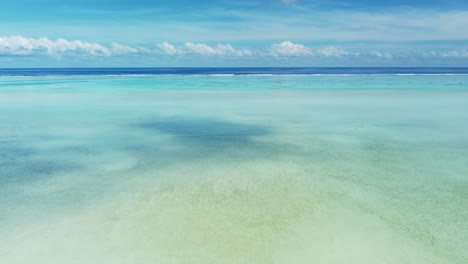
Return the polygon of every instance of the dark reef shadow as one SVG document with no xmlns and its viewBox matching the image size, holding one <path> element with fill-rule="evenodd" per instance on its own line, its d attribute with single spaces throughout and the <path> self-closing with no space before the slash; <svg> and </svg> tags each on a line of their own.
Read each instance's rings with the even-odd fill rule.
<svg viewBox="0 0 468 264">
<path fill-rule="evenodd" d="M 157 118 L 152 121 L 138 124 L 137 126 L 141 128 L 158 131 L 170 134 L 185 142 L 190 144 L 213 145 L 241 145 L 251 143 L 254 139 L 256 137 L 268 135 L 272 133 L 271 128 L 265 126 L 249 124 L 242 124 L 229 122 L 217 119 L 190 117 L 177 117 L 173 118 Z"/>
<path fill-rule="evenodd" d="M 53 175 L 57 173 L 74 170 L 77 170 L 82 167 L 76 163 L 47 159 L 47 153 L 42 153 L 18 141 L 6 140 L 0 139 L 0 184 L 25 182 L 26 181 L 31 182 L 35 180 L 39 180 Z"/>
<path fill-rule="evenodd" d="M 274 134 L 274 129 L 268 126 L 256 124 L 237 123 L 215 118 L 178 116 L 176 117 L 156 117 L 149 121 L 135 124 L 133 126 L 144 130 L 167 134 L 173 136 L 175 141 L 186 148 L 176 153 L 166 153 L 166 160 L 170 158 L 176 160 L 187 160 L 201 158 L 223 157 L 241 159 L 256 159 L 269 158 L 273 156 L 294 151 L 294 146 L 283 144 L 278 144 L 261 138 Z M 146 153 L 157 156 L 157 150 L 147 146 Z"/>
</svg>

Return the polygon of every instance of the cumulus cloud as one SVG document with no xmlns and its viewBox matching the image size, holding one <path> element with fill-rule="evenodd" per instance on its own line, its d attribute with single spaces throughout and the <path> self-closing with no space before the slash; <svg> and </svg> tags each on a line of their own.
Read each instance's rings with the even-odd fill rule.
<svg viewBox="0 0 468 264">
<path fill-rule="evenodd" d="M 13 36 L 9 37 L 0 37 L 0 55 L 14 55 L 18 56 L 35 55 L 46 55 L 56 57 L 67 55 L 109 56 L 114 55 L 148 54 L 183 55 L 218 56 L 235 57 L 252 56 L 253 52 L 246 49 L 236 49 L 230 45 L 219 44 L 214 46 L 201 43 L 195 43 L 187 42 L 179 47 L 174 46 L 167 42 L 164 42 L 157 45 L 156 49 L 143 47 L 132 47 L 116 43 L 111 43 L 109 47 L 97 43 L 93 43 L 76 40 L 71 41 L 64 39 L 53 40 L 46 38 L 29 38 L 21 36 Z"/>
<path fill-rule="evenodd" d="M 291 41 L 284 41 L 278 44 L 274 44 L 267 49 L 263 54 L 264 56 L 283 57 L 300 57 L 323 58 L 345 58 L 356 57 L 372 59 L 382 59 L 386 60 L 393 59 L 396 57 L 392 53 L 383 51 L 365 51 L 361 52 L 355 51 L 350 51 L 331 46 L 327 47 L 317 48 L 312 49 L 301 44 L 292 43 Z M 463 55 L 463 51 L 458 51 L 458 53 L 454 52 L 450 55 Z M 468 58 L 468 51 L 466 55 Z M 449 56 L 447 53 L 447 57 Z"/>
<path fill-rule="evenodd" d="M 468 58 L 468 50 L 464 49 L 459 49 L 461 50 L 455 50 L 447 51 L 439 53 L 441 57 L 452 58 Z"/>
<path fill-rule="evenodd" d="M 392 54 L 388 52 L 381 52 L 375 51 L 370 53 L 369 54 L 369 55 L 375 57 L 385 59 L 391 59 L 393 58 L 393 54 Z"/>
<path fill-rule="evenodd" d="M 187 51 L 187 53 L 192 53 L 204 55 L 219 55 L 218 51 L 215 49 L 205 44 L 198 44 L 200 43 L 195 44 L 190 42 L 188 42 L 184 44 L 185 51 Z"/>
<path fill-rule="evenodd" d="M 338 48 L 334 47 L 327 47 L 319 49 L 316 52 L 317 55 L 321 55 L 327 57 L 340 57 L 346 55 L 350 55 L 350 53 Z"/>
<path fill-rule="evenodd" d="M 269 49 L 267 53 L 268 55 L 275 56 L 283 56 L 287 57 L 300 56 L 308 56 L 312 55 L 312 49 L 308 48 L 301 44 L 296 44 L 289 41 L 284 41 L 278 44 L 273 44 Z"/>
<path fill-rule="evenodd" d="M 390 59 L 394 58 L 393 54 L 386 52 L 373 51 L 373 52 L 366 51 L 362 52 L 356 52 L 344 50 L 333 46 L 314 49 L 305 46 L 301 44 L 296 44 L 289 41 L 284 41 L 280 43 L 272 45 L 265 54 L 266 56 L 285 57 L 305 57 L 328 58 L 333 58 L 356 57 L 364 57 L 376 59 Z"/>
<path fill-rule="evenodd" d="M 437 51 L 430 51 L 423 54 L 424 57 L 431 57 L 450 58 L 468 58 L 468 50 L 466 49 L 459 49 L 455 50 Z"/>
<path fill-rule="evenodd" d="M 218 44 L 215 48 L 218 52 L 224 56 L 250 56 L 253 54 L 252 51 L 245 49 L 238 50 L 233 48 L 231 45 L 226 45 Z"/>
<path fill-rule="evenodd" d="M 219 44 L 213 47 L 209 46 L 210 45 L 195 43 L 188 42 L 184 44 L 184 49 L 186 53 L 192 53 L 202 55 L 207 55 L 230 56 L 246 56 L 251 55 L 251 52 L 247 50 L 239 50 L 235 49 L 230 45 L 225 45 Z"/>
<path fill-rule="evenodd" d="M 162 52 L 169 55 L 174 55 L 179 53 L 178 49 L 174 46 L 166 42 L 164 42 L 157 45 Z"/>
<path fill-rule="evenodd" d="M 234 49 L 231 45 L 227 45 L 219 44 L 215 46 L 211 46 L 202 43 L 198 43 L 186 42 L 183 46 L 179 47 L 174 46 L 166 42 L 157 45 L 160 50 L 165 54 L 170 55 L 191 55 L 214 56 L 232 56 L 236 57 L 249 56 L 253 55 L 252 51 L 244 49 Z"/>
<path fill-rule="evenodd" d="M 396 53 L 392 53 L 384 50 L 376 51 L 362 50 L 347 50 L 332 46 L 316 48 L 308 47 L 302 44 L 292 42 L 287 40 L 282 42 L 261 48 L 253 49 L 239 49 L 227 44 L 222 44 L 212 45 L 201 43 L 186 42 L 179 45 L 173 45 L 167 42 L 163 42 L 154 46 L 128 46 L 114 42 L 106 46 L 98 43 L 89 42 L 78 40 L 72 40 L 61 39 L 53 40 L 46 38 L 31 38 L 20 36 L 10 36 L 8 37 L 0 37 L 0 56 L 4 60 L 9 57 L 14 56 L 46 56 L 58 58 L 65 56 L 160 56 L 195 57 L 222 57 L 227 58 L 232 57 L 267 58 L 265 57 L 282 58 L 295 57 L 299 58 L 323 60 L 331 59 L 334 61 L 339 59 L 362 58 L 369 60 L 384 61 L 407 57 L 418 58 L 435 58 L 448 60 L 453 59 L 468 59 L 468 49 L 463 48 L 450 50 L 426 51 L 410 51 Z"/>
<path fill-rule="evenodd" d="M 111 53 L 114 55 L 119 55 L 134 54 L 139 52 L 139 50 L 134 48 L 116 43 L 112 43 L 111 46 Z"/>
<path fill-rule="evenodd" d="M 108 56 L 112 54 L 109 49 L 99 44 L 95 43 L 85 42 L 77 40 L 70 41 L 65 39 L 51 40 L 47 38 L 41 38 L 37 39 L 33 38 L 28 38 L 21 36 L 12 36 L 8 37 L 0 37 L 0 54 L 15 55 L 29 55 L 37 53 L 44 53 L 53 56 L 58 56 L 62 54 L 74 54 L 98 56 Z"/>
</svg>

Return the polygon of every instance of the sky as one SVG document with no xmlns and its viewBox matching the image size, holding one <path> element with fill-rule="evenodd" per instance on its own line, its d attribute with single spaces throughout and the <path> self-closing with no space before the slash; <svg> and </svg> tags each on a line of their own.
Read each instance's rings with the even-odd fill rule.
<svg viewBox="0 0 468 264">
<path fill-rule="evenodd" d="M 451 67 L 468 66 L 468 0 L 462 0 L 277 0 L 224 0 L 216 1 L 172 0 L 168 1 L 126 0 L 0 0 L 0 68 L 27 67 L 207 67 L 219 66 L 232 67 L 277 66 L 321 66 L 325 67 L 344 66 L 355 67 L 444 66 Z"/>
</svg>

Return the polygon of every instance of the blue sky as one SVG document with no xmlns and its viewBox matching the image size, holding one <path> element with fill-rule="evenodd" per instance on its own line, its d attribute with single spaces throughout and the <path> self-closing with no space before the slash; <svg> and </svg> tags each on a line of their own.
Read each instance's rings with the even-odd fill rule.
<svg viewBox="0 0 468 264">
<path fill-rule="evenodd" d="M 9 1 L 0 0 L 0 67 L 56 67 L 117 66 L 375 66 L 468 66 L 468 0 L 418 0 L 400 1 L 382 0 L 378 1 L 364 0 L 249 0 L 194 1 L 184 0 L 158 1 L 130 0 L 50 0 L 46 1 L 22 0 Z"/>
</svg>

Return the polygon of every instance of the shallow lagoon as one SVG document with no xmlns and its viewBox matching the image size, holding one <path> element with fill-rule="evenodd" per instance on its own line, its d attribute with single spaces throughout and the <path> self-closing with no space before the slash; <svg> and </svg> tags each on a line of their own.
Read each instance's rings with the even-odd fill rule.
<svg viewBox="0 0 468 264">
<path fill-rule="evenodd" d="M 0 77 L 0 258 L 3 263 L 375 263 L 467 263 L 468 174 L 468 75 L 383 75 L 314 75 L 230 76 L 225 75 L 109 76 L 74 76 Z"/>
</svg>

